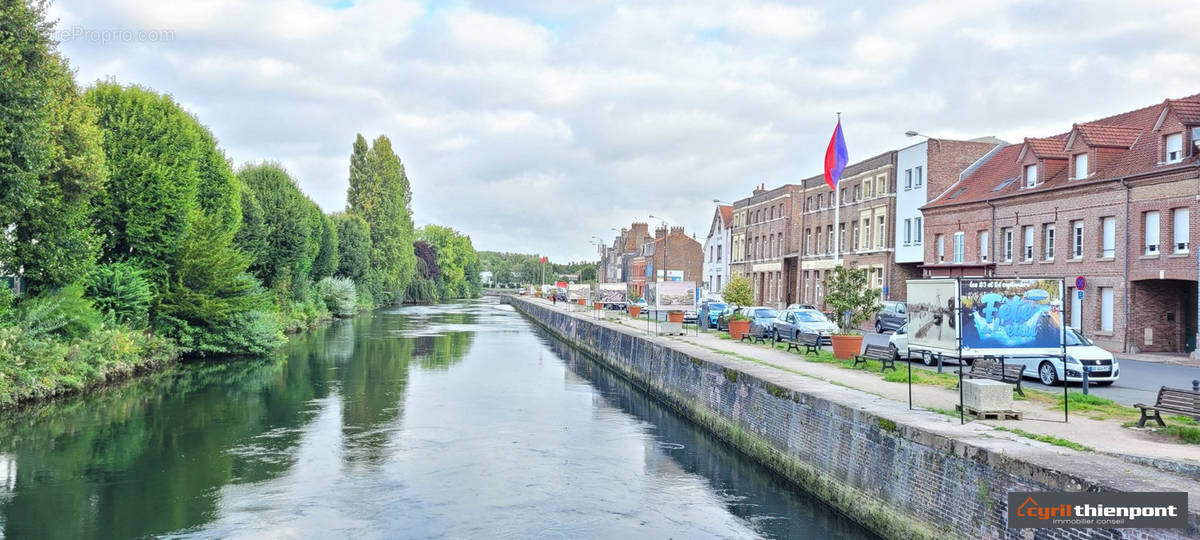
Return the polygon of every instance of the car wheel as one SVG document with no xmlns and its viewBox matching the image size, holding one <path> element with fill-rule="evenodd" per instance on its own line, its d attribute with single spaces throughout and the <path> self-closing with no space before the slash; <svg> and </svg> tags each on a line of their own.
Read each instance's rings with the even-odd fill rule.
<svg viewBox="0 0 1200 540">
<path fill-rule="evenodd" d="M 1054 386 L 1059 383 L 1056 370 L 1050 362 L 1042 362 L 1039 367 L 1038 375 L 1041 382 L 1046 385 L 1050 386 Z"/>
<path fill-rule="evenodd" d="M 880 321 L 876 321 L 875 326 L 876 333 L 883 333 L 883 327 L 881 322 Z"/>
<path fill-rule="evenodd" d="M 936 360 L 933 354 L 922 354 L 922 363 L 926 366 L 932 367 L 936 365 Z"/>
</svg>

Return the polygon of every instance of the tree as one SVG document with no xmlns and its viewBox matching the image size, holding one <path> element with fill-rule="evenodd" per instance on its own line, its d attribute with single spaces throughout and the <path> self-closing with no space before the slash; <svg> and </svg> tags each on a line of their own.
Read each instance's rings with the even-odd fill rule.
<svg viewBox="0 0 1200 540">
<path fill-rule="evenodd" d="M 482 289 L 479 276 L 480 262 L 469 237 L 465 236 L 451 228 L 437 225 L 429 225 L 420 230 L 419 238 L 430 245 L 436 254 L 439 276 L 437 280 L 439 287 L 439 294 L 442 299 L 459 298 L 470 298 L 478 296 Z"/>
<path fill-rule="evenodd" d="M 349 210 L 363 217 L 371 228 L 371 269 L 368 281 L 374 297 L 397 302 L 402 299 L 415 271 L 416 261 L 412 248 L 414 237 L 410 206 L 411 198 L 410 186 L 400 159 L 392 149 L 390 141 L 385 135 L 374 140 L 368 150 L 364 137 L 358 135 L 352 149 L 347 200 Z"/>
<path fill-rule="evenodd" d="M 239 177 L 239 190 L 241 197 L 242 224 L 234 238 L 234 242 L 237 247 L 251 256 L 255 262 L 266 253 L 268 240 L 266 226 L 264 219 L 263 210 L 256 197 L 253 190 L 246 186 Z"/>
<path fill-rule="evenodd" d="M 171 98 L 137 86 L 123 87 L 111 82 L 101 82 L 89 89 L 86 94 L 87 101 L 99 111 L 98 124 L 104 133 L 104 148 L 110 172 L 109 187 L 97 196 L 94 204 L 95 220 L 103 240 L 102 260 L 109 262 L 134 258 L 157 286 L 166 281 L 171 261 L 175 261 L 189 229 L 193 212 L 198 206 L 197 196 L 200 184 L 199 164 L 203 157 L 202 139 L 194 119 L 180 108 Z"/>
<path fill-rule="evenodd" d="M 51 24 L 45 22 L 45 5 L 20 1 L 7 1 L 0 5 L 0 227 L 15 223 L 18 214 L 34 201 L 38 180 L 51 161 L 49 151 L 50 129 L 48 105 L 53 98 L 51 87 Z"/>
<path fill-rule="evenodd" d="M 856 332 L 859 326 L 879 311 L 881 291 L 869 286 L 869 278 L 866 270 L 838 266 L 827 274 L 824 280 L 825 301 L 837 314 L 838 323 L 843 334 Z"/>
<path fill-rule="evenodd" d="M 262 211 L 263 221 L 262 227 L 266 241 L 249 268 L 269 288 L 286 290 L 293 289 L 295 282 L 306 284 L 320 248 L 321 224 L 314 216 L 323 217 L 318 207 L 303 194 L 292 177 L 278 164 L 264 162 L 245 166 L 238 171 L 238 176 L 248 189 L 252 191 Z"/>
<path fill-rule="evenodd" d="M 321 218 L 319 251 L 313 265 L 312 280 L 316 282 L 324 278 L 333 276 L 338 266 L 338 236 L 337 225 L 331 217 L 322 215 Z"/>
<path fill-rule="evenodd" d="M 90 272 L 98 256 L 100 243 L 91 223 L 91 200 L 104 186 L 107 176 L 101 133 L 95 124 L 95 112 L 84 100 L 65 61 L 53 56 L 46 65 L 52 73 L 47 85 L 54 99 L 47 104 L 49 135 L 46 148 L 50 161 L 40 174 L 34 191 L 35 197 L 16 214 L 12 233 L 11 256 L 4 261 L 10 268 L 22 268 L 25 281 L 30 292 L 61 287 L 77 281 Z"/>
<path fill-rule="evenodd" d="M 730 305 L 741 307 L 747 307 L 754 305 L 754 296 L 752 287 L 748 278 L 741 274 L 735 274 L 729 280 L 722 294 L 723 299 Z"/>
<path fill-rule="evenodd" d="M 365 286 L 370 267 L 371 242 L 370 229 L 366 221 L 359 215 L 348 213 L 338 213 L 333 216 L 337 228 L 338 240 L 337 275 L 351 279 L 359 286 Z"/>
</svg>

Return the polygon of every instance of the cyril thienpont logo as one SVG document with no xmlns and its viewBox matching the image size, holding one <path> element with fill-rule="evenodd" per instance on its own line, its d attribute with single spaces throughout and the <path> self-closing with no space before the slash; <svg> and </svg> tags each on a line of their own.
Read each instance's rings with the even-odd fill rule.
<svg viewBox="0 0 1200 540">
<path fill-rule="evenodd" d="M 1016 528 L 1187 528 L 1188 505 L 1186 492 L 1121 493 L 1065 492 L 1010 492 L 1008 496 L 1008 527 Z"/>
</svg>

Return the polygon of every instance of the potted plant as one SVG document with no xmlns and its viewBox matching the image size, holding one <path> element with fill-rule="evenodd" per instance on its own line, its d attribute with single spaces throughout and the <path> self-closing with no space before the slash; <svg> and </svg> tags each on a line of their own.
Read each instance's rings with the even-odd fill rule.
<svg viewBox="0 0 1200 540">
<path fill-rule="evenodd" d="M 880 308 L 880 290 L 870 287 L 867 270 L 863 269 L 836 267 L 826 275 L 824 281 L 825 301 L 836 315 L 835 321 L 838 325 L 840 331 L 831 336 L 834 358 L 843 359 L 851 359 L 862 350 L 863 335 L 859 328 L 861 324 L 871 318 Z"/>
<path fill-rule="evenodd" d="M 684 318 L 684 311 L 669 311 L 667 316 L 668 318 L 668 322 L 675 323 L 682 323 Z"/>
<path fill-rule="evenodd" d="M 728 325 L 730 337 L 736 340 L 740 340 L 744 334 L 749 333 L 751 321 L 736 308 L 746 307 L 752 305 L 754 301 L 752 287 L 749 279 L 739 274 L 732 277 L 726 285 L 723 296 L 728 305 L 735 308 L 729 321 Z"/>
<path fill-rule="evenodd" d="M 629 315 L 634 318 L 637 318 L 640 314 L 642 310 L 641 306 L 637 305 L 636 302 L 640 301 L 641 297 L 636 290 L 631 290 L 628 295 L 628 299 L 629 303 L 628 308 Z"/>
</svg>

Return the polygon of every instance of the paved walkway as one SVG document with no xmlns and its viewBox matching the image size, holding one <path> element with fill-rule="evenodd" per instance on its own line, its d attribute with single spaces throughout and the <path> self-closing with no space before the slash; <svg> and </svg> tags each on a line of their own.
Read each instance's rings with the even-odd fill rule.
<svg viewBox="0 0 1200 540">
<path fill-rule="evenodd" d="M 1168 364 L 1172 364 L 1193 367 L 1200 367 L 1200 359 L 1193 359 L 1189 353 L 1113 353 L 1120 360 L 1133 360 L 1150 363 Z"/>
<path fill-rule="evenodd" d="M 1064 422 L 1061 411 L 1053 411 L 1035 401 L 1013 401 L 1013 408 L 1023 413 L 1024 419 L 1003 421 L 989 420 L 976 422 L 994 427 L 1017 429 L 1036 434 L 1057 437 L 1081 444 L 1101 452 L 1180 461 L 1200 466 L 1200 446 L 1169 441 L 1150 432 L 1122 427 L 1127 418 L 1102 420 L 1089 417 L 1083 414 L 1071 414 L 1069 422 Z M 729 353 L 770 367 L 870 393 L 890 400 L 908 403 L 909 387 L 905 382 L 894 383 L 882 380 L 877 372 L 847 369 L 835 364 L 811 362 L 799 354 L 765 346 L 719 338 L 715 332 L 695 334 L 693 329 L 688 335 L 669 337 L 673 341 L 694 345 L 713 352 Z M 913 407 L 954 411 L 959 401 L 959 391 L 938 386 L 913 384 L 912 389 Z M 646 332 L 647 325 L 644 319 L 633 320 L 621 313 L 608 312 L 603 324 L 618 324 Z M 563 311 L 573 311 L 590 318 L 594 313 L 559 303 L 556 308 Z M 937 414 L 942 421 L 957 423 L 959 419 Z M 904 363 L 898 363 L 898 369 L 905 369 Z M 655 328 L 652 321 L 649 326 L 652 332 Z"/>
</svg>

